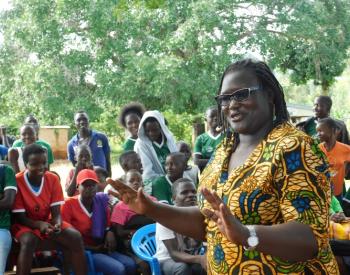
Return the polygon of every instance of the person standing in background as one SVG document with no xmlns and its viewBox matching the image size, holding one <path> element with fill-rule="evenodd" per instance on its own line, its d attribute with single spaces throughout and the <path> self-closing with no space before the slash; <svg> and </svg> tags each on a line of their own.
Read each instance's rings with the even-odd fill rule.
<svg viewBox="0 0 350 275">
<path fill-rule="evenodd" d="M 102 133 L 90 129 L 89 124 L 89 118 L 88 114 L 84 111 L 79 111 L 75 113 L 74 118 L 75 125 L 77 129 L 77 134 L 72 137 L 68 144 L 67 148 L 68 154 L 68 158 L 72 163 L 75 167 L 77 161 L 75 155 L 76 155 L 76 151 L 79 145 L 85 144 L 89 146 L 91 150 L 92 156 L 92 162 L 94 166 L 100 166 L 107 170 L 110 177 L 111 175 L 110 148 L 108 139 L 106 135 Z"/>
</svg>

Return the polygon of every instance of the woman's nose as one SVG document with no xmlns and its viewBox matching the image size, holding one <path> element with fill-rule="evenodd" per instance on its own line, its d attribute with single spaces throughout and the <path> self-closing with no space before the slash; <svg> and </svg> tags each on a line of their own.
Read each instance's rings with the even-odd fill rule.
<svg viewBox="0 0 350 275">
<path fill-rule="evenodd" d="M 233 100 L 235 99 L 230 99 L 230 102 L 228 106 L 230 109 L 233 108 L 237 108 L 238 105 L 239 107 L 240 102 Z"/>
</svg>

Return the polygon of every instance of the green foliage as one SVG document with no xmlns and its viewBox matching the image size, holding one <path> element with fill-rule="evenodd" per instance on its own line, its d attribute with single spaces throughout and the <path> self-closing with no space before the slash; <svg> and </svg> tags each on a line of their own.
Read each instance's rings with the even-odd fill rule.
<svg viewBox="0 0 350 275">
<path fill-rule="evenodd" d="M 175 112 L 169 111 L 164 111 L 164 116 L 168 122 L 168 126 L 171 131 L 174 135 L 177 141 L 178 141 L 182 140 L 191 145 L 192 145 L 192 134 L 194 118 L 196 116 L 187 113 L 177 114 Z"/>
</svg>

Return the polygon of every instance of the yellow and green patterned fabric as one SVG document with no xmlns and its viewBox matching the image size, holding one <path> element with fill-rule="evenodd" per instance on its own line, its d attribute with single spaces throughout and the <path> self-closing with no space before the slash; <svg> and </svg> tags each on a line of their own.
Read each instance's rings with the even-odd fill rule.
<svg viewBox="0 0 350 275">
<path fill-rule="evenodd" d="M 319 250 L 315 258 L 306 262 L 291 263 L 273 256 L 264 254 L 257 251 L 245 251 L 243 247 L 230 242 L 223 236 L 214 222 L 207 220 L 208 266 L 208 274 L 338 274 L 338 268 L 328 242 L 330 191 L 329 173 L 322 154 L 311 138 L 287 122 L 274 128 L 269 134 L 253 151 L 244 164 L 232 170 L 228 177 L 228 165 L 234 139 L 226 140 L 219 146 L 207 167 L 203 172 L 200 181 L 200 188 L 206 187 L 216 191 L 235 216 L 244 224 L 271 225 L 295 221 L 310 225 L 317 241 Z M 203 196 L 199 194 L 199 205 L 201 210 L 210 206 Z"/>
</svg>

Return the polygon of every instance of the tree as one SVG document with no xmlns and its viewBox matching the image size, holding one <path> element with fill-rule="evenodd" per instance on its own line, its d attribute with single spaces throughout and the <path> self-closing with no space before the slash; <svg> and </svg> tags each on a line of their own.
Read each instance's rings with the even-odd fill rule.
<svg viewBox="0 0 350 275">
<path fill-rule="evenodd" d="M 215 103 L 213 99 L 218 89 L 221 73 L 228 64 L 249 52 L 257 51 L 274 67 L 289 72 L 294 83 L 303 83 L 311 79 L 323 86 L 325 92 L 343 70 L 349 45 L 349 35 L 346 31 L 350 26 L 350 3 L 346 0 L 323 1 L 265 0 L 239 1 L 217 0 L 179 0 L 175 1 L 155 0 L 111 0 L 107 1 L 35 0 L 13 0 L 13 9 L 0 14 L 0 28 L 4 36 L 4 42 L 0 49 L 1 98 L 5 103 L 1 110 L 2 120 L 17 122 L 29 113 L 36 113 L 44 123 L 71 123 L 73 114 L 78 109 L 86 109 L 93 120 L 111 126 L 101 120 L 114 120 L 121 105 L 132 100 L 142 101 L 149 109 L 169 110 L 178 113 L 202 113 L 206 107 Z"/>
</svg>

